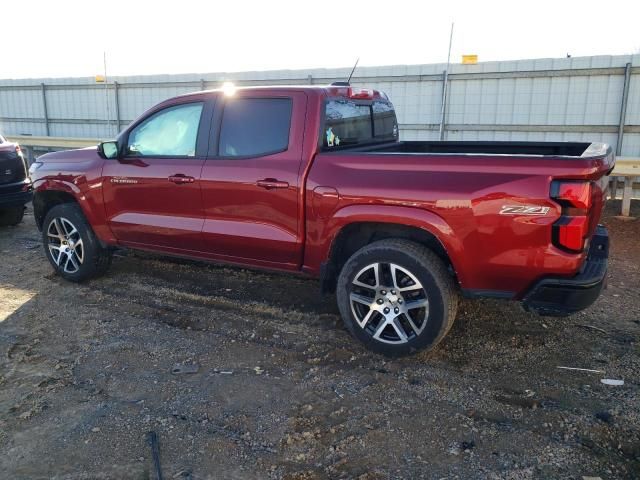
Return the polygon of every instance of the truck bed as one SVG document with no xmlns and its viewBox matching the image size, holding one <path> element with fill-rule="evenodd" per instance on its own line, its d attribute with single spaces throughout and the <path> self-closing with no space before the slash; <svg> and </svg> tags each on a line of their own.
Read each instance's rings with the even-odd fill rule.
<svg viewBox="0 0 640 480">
<path fill-rule="evenodd" d="M 336 211 L 353 204 L 377 207 L 375 220 L 393 222 L 398 208 L 412 209 L 405 216 L 433 215 L 432 224 L 442 224 L 441 236 L 451 235 L 453 246 L 446 247 L 457 260 L 462 259 L 455 269 L 464 292 L 479 292 L 516 298 L 528 289 L 534 280 L 544 277 L 550 271 L 559 276 L 572 277 L 583 262 L 587 252 L 568 254 L 552 245 L 553 226 L 563 214 L 561 205 L 551 198 L 552 182 L 559 179 L 578 182 L 590 181 L 593 185 L 592 196 L 590 235 L 594 232 L 602 207 L 606 190 L 606 175 L 615 166 L 610 146 L 600 143 L 407 141 L 350 148 L 340 148 L 318 153 L 307 179 L 310 185 L 331 186 L 337 193 Z M 542 213 L 528 216 L 505 214 L 505 208 L 539 208 Z M 311 225 L 308 232 L 322 238 L 330 236 L 325 232 L 313 232 Z"/>
</svg>

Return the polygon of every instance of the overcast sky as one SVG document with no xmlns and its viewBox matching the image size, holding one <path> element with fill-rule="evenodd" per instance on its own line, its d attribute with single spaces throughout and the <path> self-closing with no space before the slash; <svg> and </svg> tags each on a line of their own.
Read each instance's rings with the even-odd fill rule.
<svg viewBox="0 0 640 480">
<path fill-rule="evenodd" d="M 477 54 L 480 61 L 533 58 L 640 53 L 640 0 L 555 1 L 491 0 L 430 2 L 423 0 L 354 1 L 258 0 L 198 1 L 122 0 L 4 0 L 2 17 L 3 60 L 0 64 L 0 78 L 92 76 L 103 72 L 102 57 L 106 50 L 108 75 L 168 73 L 189 73 L 317 67 L 350 67 L 358 56 L 362 65 L 414 64 L 446 62 L 451 21 L 455 22 L 452 61 L 459 62 L 462 54 Z"/>
</svg>

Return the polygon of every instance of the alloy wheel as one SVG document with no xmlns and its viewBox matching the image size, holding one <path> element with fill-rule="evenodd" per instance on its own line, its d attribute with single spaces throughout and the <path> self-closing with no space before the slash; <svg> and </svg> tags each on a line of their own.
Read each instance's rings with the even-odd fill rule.
<svg viewBox="0 0 640 480">
<path fill-rule="evenodd" d="M 350 299 L 351 312 L 360 327 L 378 341 L 393 344 L 401 344 L 406 343 L 415 338 L 423 332 L 427 324 L 429 313 L 429 300 L 425 289 L 417 277 L 406 268 L 393 263 L 381 263 L 371 264 L 363 268 L 355 275 L 351 284 Z"/>
<path fill-rule="evenodd" d="M 48 245 L 49 251 L 55 263 L 63 272 L 72 274 L 78 272 L 84 260 L 84 247 L 82 239 L 76 227 L 67 219 L 61 217 L 53 219 L 47 227 Z"/>
</svg>

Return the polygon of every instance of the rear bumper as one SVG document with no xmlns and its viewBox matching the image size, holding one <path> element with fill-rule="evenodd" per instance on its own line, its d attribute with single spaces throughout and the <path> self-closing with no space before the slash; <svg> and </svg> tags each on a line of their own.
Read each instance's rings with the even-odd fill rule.
<svg viewBox="0 0 640 480">
<path fill-rule="evenodd" d="M 20 207 L 30 202 L 33 197 L 33 190 L 30 183 L 22 182 L 16 184 L 0 185 L 0 208 Z"/>
<path fill-rule="evenodd" d="M 537 282 L 524 297 L 522 302 L 525 309 L 545 316 L 566 316 L 586 308 L 596 301 L 602 289 L 606 287 L 606 277 L 608 261 L 609 243 L 608 232 L 604 226 L 598 225 L 595 233 L 591 240 L 587 258 L 578 274 L 571 278 L 547 277 Z"/>
</svg>

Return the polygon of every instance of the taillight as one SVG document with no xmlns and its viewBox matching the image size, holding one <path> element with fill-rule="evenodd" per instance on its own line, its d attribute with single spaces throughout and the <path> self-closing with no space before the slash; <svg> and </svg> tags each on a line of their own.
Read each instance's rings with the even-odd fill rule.
<svg viewBox="0 0 640 480">
<path fill-rule="evenodd" d="M 554 181 L 551 185 L 550 197 L 562 206 L 562 216 L 553 226 L 553 242 L 559 247 L 577 253 L 583 251 L 589 230 L 589 220 L 588 216 L 592 197 L 590 182 Z"/>
<path fill-rule="evenodd" d="M 587 210 L 591 207 L 591 184 L 587 182 L 557 182 L 557 192 L 554 198 L 567 204 L 572 207 Z"/>
</svg>

